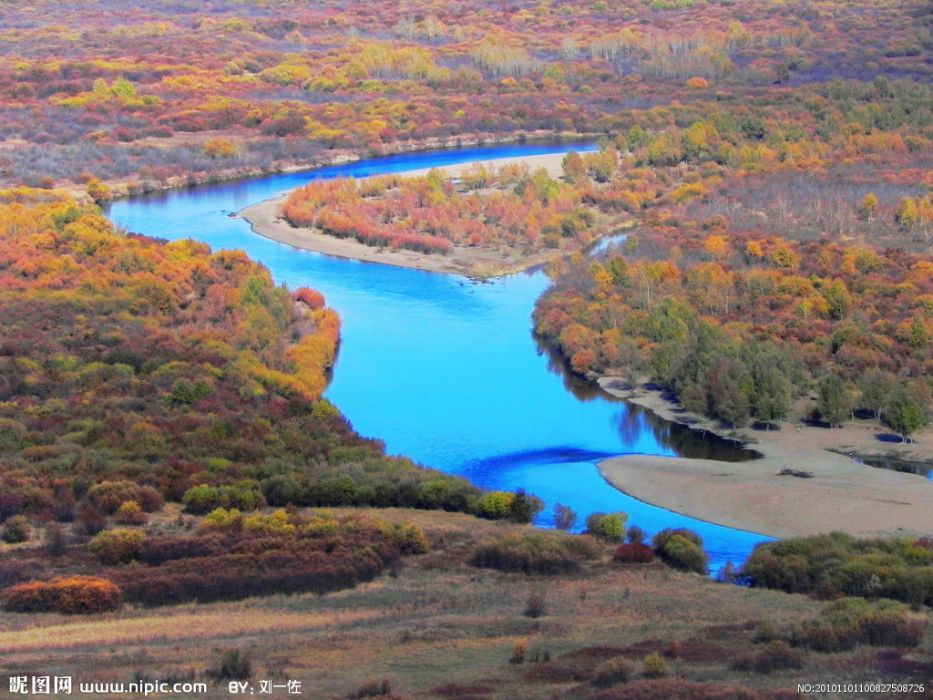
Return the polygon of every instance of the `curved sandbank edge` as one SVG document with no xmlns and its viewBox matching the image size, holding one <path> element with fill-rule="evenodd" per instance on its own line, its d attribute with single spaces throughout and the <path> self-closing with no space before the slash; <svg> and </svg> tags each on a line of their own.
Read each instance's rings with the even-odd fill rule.
<svg viewBox="0 0 933 700">
<path fill-rule="evenodd" d="M 287 192 L 241 209 L 235 216 L 248 222 L 255 234 L 293 247 L 336 257 L 447 274 L 461 275 L 477 279 L 485 279 L 516 273 L 545 263 L 565 253 L 551 250 L 529 255 L 498 255 L 493 251 L 455 246 L 447 255 L 422 253 L 418 251 L 373 247 L 348 238 L 339 238 L 309 229 L 294 227 L 280 215 L 280 206 Z M 524 164 L 533 169 L 544 167 L 552 177 L 562 172 L 562 160 L 569 150 L 563 152 L 465 162 L 436 168 L 451 177 L 456 177 L 466 169 L 477 164 L 499 167 L 510 164 Z M 430 167 L 397 173 L 403 177 L 418 177 L 428 174 Z"/>
<path fill-rule="evenodd" d="M 839 530 L 858 536 L 903 535 L 928 535 L 933 529 L 933 481 L 925 477 L 867 466 L 827 449 L 857 439 L 862 426 L 840 430 L 783 424 L 781 431 L 763 431 L 753 447 L 763 455 L 759 459 L 737 462 L 645 455 L 626 455 L 602 460 L 598 466 L 603 477 L 614 487 L 639 500 L 700 520 L 780 538 L 813 535 Z M 659 413 L 660 417 L 684 422 L 673 407 L 656 392 L 646 392 L 634 397 L 624 390 L 613 389 L 611 377 L 599 381 L 608 392 Z M 779 474 L 784 469 L 810 473 L 810 479 Z M 702 425 L 700 429 L 711 430 L 711 425 Z M 732 438 L 736 435 L 716 431 Z"/>
</svg>

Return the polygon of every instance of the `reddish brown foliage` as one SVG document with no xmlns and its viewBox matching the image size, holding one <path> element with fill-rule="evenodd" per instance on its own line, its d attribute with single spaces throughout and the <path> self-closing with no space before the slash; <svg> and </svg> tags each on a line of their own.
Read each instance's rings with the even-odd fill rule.
<svg viewBox="0 0 933 700">
<path fill-rule="evenodd" d="M 117 609 L 121 605 L 122 596 L 120 588 L 108 579 L 85 576 L 73 576 L 64 578 L 55 578 L 48 582 L 34 581 L 13 586 L 6 589 L 0 595 L 3 600 L 4 609 L 15 612 L 58 612 L 70 614 L 80 614 L 101 612 Z"/>
<path fill-rule="evenodd" d="M 623 563 L 648 563 L 654 560 L 654 551 L 648 545 L 633 543 L 627 543 L 619 546 L 616 550 L 614 557 L 615 561 Z"/>
</svg>

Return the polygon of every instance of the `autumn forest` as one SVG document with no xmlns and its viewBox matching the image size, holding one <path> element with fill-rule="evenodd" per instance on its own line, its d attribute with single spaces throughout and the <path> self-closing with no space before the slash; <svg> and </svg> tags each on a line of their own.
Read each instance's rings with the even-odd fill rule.
<svg viewBox="0 0 933 700">
<path fill-rule="evenodd" d="M 929 697 L 933 675 L 933 521 L 929 517 L 933 400 L 933 9 L 920 0 L 652 0 L 309 3 L 290 0 L 107 0 L 97 3 L 0 1 L 0 650 L 0 696 L 20 678 L 52 671 L 102 680 L 160 678 L 208 684 L 208 697 L 227 697 L 228 681 L 303 679 L 309 696 L 325 698 L 763 699 L 808 697 L 796 685 L 806 679 L 897 682 L 899 697 Z M 526 485 L 480 488 L 484 454 L 457 473 L 387 449 L 384 436 L 359 431 L 327 389 L 341 367 L 342 315 L 315 285 L 287 287 L 266 260 L 199 242 L 200 220 L 169 240 L 121 227 L 108 207 L 131 198 L 430 149 L 568 143 L 554 153 L 371 176 L 309 179 L 265 203 L 277 229 L 243 215 L 256 234 L 297 248 L 436 272 L 451 260 L 458 290 L 489 289 L 515 271 L 544 282 L 522 317 L 527 338 L 581 403 L 592 401 L 602 380 L 652 410 L 667 461 L 683 459 L 669 425 L 699 426 L 760 458 L 758 491 L 717 487 L 737 508 L 727 527 L 756 538 L 739 560 L 719 561 L 706 535 L 711 516 L 662 504 L 692 525 L 649 528 L 616 507 L 585 512 L 565 471 L 566 496 L 555 504 Z M 905 501 L 878 496 L 877 528 L 833 533 L 819 519 L 800 537 L 783 537 L 742 521 L 742 507 L 767 509 L 777 463 L 793 488 L 873 490 L 851 475 L 864 468 Z M 888 448 L 917 473 L 882 472 L 860 461 Z M 908 528 L 884 526 L 895 502 L 916 509 Z M 461 425 L 424 439 L 456 444 Z M 817 464 L 827 449 L 856 459 Z M 392 288 L 382 312 L 391 315 L 402 292 Z M 97 668 L 87 655 L 112 649 Z M 477 398 L 474 412 L 499 415 Z M 577 438 L 551 437 L 561 451 Z"/>
</svg>

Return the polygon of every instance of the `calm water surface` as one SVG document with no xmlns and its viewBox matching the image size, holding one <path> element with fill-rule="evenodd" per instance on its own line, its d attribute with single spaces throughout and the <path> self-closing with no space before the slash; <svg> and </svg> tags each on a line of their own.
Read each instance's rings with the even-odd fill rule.
<svg viewBox="0 0 933 700">
<path fill-rule="evenodd" d="M 594 511 L 622 510 L 649 533 L 668 526 L 687 526 L 700 532 L 706 542 L 714 569 L 728 560 L 740 562 L 763 536 L 699 521 L 642 503 L 611 488 L 601 477 L 595 465 L 603 457 L 628 453 L 705 456 L 737 460 L 749 456 L 721 440 L 700 438 L 691 431 L 659 420 L 569 376 L 532 338 L 530 316 L 536 299 L 549 282 L 541 271 L 515 275 L 488 283 L 474 283 L 464 278 L 334 258 L 296 249 L 256 236 L 245 222 L 227 214 L 316 178 L 396 172 L 476 160 L 566 151 L 568 144 L 523 144 L 400 155 L 303 172 L 176 191 L 118 201 L 110 207 L 109 217 L 128 230 L 169 239 L 191 237 L 217 248 L 239 248 L 268 267 L 278 282 L 294 287 L 307 285 L 323 291 L 342 317 L 342 345 L 328 396 L 363 435 L 381 438 L 391 454 L 404 454 L 426 465 L 464 476 L 482 487 L 511 490 L 522 487 L 545 500 L 548 506 L 538 524 L 549 525 L 556 501 L 571 506 L 583 518 Z"/>
</svg>

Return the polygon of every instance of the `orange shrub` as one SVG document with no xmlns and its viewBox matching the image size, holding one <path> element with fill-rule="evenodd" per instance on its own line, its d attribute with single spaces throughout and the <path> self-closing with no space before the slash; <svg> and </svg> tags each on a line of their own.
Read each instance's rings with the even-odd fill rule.
<svg viewBox="0 0 933 700">
<path fill-rule="evenodd" d="M 73 576 L 53 579 L 47 582 L 33 581 L 13 586 L 3 591 L 2 597 L 5 610 L 13 612 L 57 612 L 69 614 L 95 613 L 117 609 L 122 601 L 122 593 L 119 587 L 107 579 L 85 576 Z"/>
<path fill-rule="evenodd" d="M 295 295 L 298 300 L 308 305 L 313 310 L 318 310 L 323 308 L 325 304 L 325 300 L 324 296 L 321 292 L 305 287 L 301 287 L 296 291 Z"/>
</svg>

